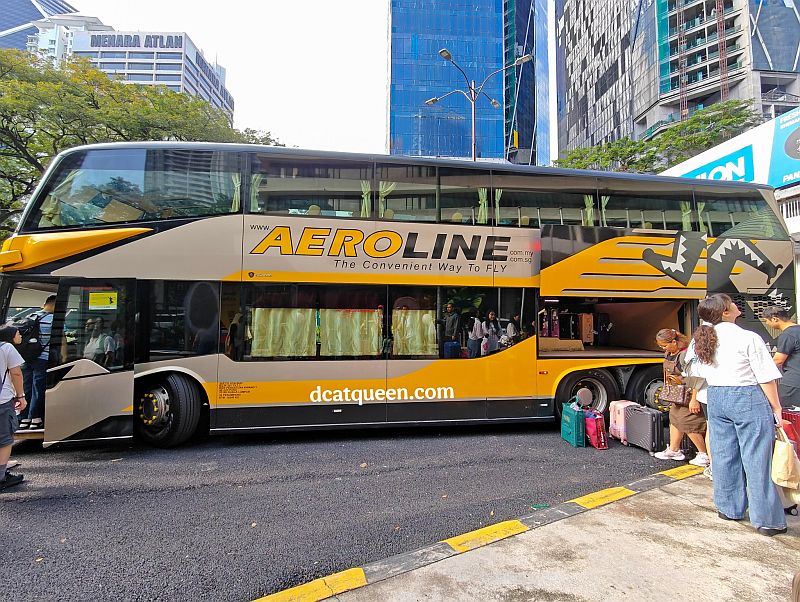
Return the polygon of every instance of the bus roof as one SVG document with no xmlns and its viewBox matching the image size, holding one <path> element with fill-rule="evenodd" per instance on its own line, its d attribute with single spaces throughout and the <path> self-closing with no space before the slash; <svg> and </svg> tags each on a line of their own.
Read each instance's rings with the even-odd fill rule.
<svg viewBox="0 0 800 602">
<path fill-rule="evenodd" d="M 474 162 L 468 159 L 440 158 L 399 155 L 391 155 L 311 150 L 263 145 L 232 143 L 164 141 L 146 141 L 142 142 L 119 142 L 85 145 L 71 148 L 59 154 L 56 160 L 77 151 L 127 148 L 148 149 L 187 149 L 241 152 L 256 152 L 288 158 L 315 158 L 333 160 L 341 160 L 463 168 L 475 167 L 486 170 L 501 170 L 508 173 L 608 178 L 619 181 L 648 182 L 673 185 L 679 187 L 705 189 L 720 188 L 729 190 L 733 188 L 774 190 L 771 186 L 756 183 L 698 179 L 624 172 L 612 172 L 523 165 L 483 160 Z"/>
</svg>

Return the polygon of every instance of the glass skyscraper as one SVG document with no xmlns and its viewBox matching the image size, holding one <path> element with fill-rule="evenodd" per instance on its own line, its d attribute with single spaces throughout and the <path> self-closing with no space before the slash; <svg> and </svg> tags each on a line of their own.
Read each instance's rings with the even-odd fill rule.
<svg viewBox="0 0 800 602">
<path fill-rule="evenodd" d="M 439 49 L 446 48 L 452 53 L 453 58 L 478 85 L 491 72 L 504 65 L 504 0 L 391 0 L 390 25 L 391 29 L 389 110 L 389 150 L 391 154 L 425 156 L 471 157 L 471 104 L 463 95 L 456 93 L 432 106 L 424 105 L 426 99 L 441 96 L 454 89 L 466 90 L 465 78 L 454 66 L 439 56 Z M 503 158 L 505 153 L 504 126 L 504 109 L 494 109 L 487 97 L 482 95 L 477 101 L 476 114 L 477 155 L 482 158 Z M 504 99 L 504 80 L 501 73 L 489 80 L 482 91 L 502 104 Z"/>
<path fill-rule="evenodd" d="M 35 35 L 38 31 L 31 23 L 48 16 L 77 12 L 74 8 L 62 0 L 39 0 L 35 2 L 28 0 L 3 0 L 0 15 L 0 48 L 13 48 L 25 51 L 29 35 Z"/>
</svg>

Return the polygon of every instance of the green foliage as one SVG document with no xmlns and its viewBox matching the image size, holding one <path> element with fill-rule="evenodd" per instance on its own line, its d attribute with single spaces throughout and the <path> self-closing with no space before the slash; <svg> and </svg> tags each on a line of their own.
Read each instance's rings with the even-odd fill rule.
<svg viewBox="0 0 800 602">
<path fill-rule="evenodd" d="M 606 144 L 573 150 L 555 163 L 558 167 L 646 173 L 655 173 L 669 168 L 719 144 L 759 124 L 762 119 L 749 101 L 732 100 L 715 104 L 696 112 L 685 120 L 676 123 L 652 139 L 646 140 L 633 140 L 627 137 Z"/>
<path fill-rule="evenodd" d="M 49 59 L 14 50 L 0 49 L 0 236 L 15 227 L 14 221 L 51 159 L 61 151 L 77 145 L 101 142 L 148 140 L 213 141 L 281 145 L 269 133 L 248 129 L 240 131 L 232 127 L 226 114 L 200 98 L 174 92 L 163 86 L 145 86 L 114 81 L 82 59 L 67 61 L 56 67 Z"/>
</svg>

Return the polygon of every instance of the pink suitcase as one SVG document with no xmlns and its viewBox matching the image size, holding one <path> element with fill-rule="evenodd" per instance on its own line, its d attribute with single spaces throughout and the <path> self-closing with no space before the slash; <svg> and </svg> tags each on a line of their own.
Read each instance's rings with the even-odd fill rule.
<svg viewBox="0 0 800 602">
<path fill-rule="evenodd" d="M 608 432 L 610 436 L 621 441 L 622 443 L 627 445 L 625 418 L 625 408 L 634 405 L 639 405 L 635 402 L 626 400 L 617 400 L 610 403 L 610 422 Z"/>
</svg>

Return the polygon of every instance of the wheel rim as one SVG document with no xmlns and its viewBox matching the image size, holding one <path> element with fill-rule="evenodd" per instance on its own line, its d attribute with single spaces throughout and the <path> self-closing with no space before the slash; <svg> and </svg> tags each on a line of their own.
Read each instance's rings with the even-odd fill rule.
<svg viewBox="0 0 800 602">
<path fill-rule="evenodd" d="M 644 401 L 645 405 L 663 412 L 668 412 L 671 404 L 669 403 L 662 403 L 659 398 L 663 385 L 663 379 L 658 378 L 650 381 L 644 388 Z"/>
<path fill-rule="evenodd" d="M 140 396 L 139 411 L 139 418 L 144 429 L 151 434 L 156 435 L 168 430 L 172 423 L 173 417 L 170 406 L 170 397 L 168 391 L 162 386 L 157 386 L 146 391 Z"/>
<path fill-rule="evenodd" d="M 605 412 L 609 404 L 609 398 L 607 389 L 599 380 L 591 377 L 584 377 L 574 384 L 570 392 L 570 397 L 573 398 L 577 395 L 577 391 L 582 388 L 588 389 L 592 394 L 593 401 L 589 407 L 600 412 Z"/>
</svg>

